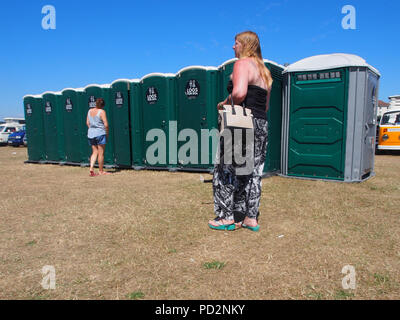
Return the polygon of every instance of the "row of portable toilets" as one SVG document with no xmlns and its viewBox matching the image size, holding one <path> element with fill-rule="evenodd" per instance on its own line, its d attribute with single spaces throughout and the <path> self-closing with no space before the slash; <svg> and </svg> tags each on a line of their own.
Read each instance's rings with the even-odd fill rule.
<svg viewBox="0 0 400 320">
<path fill-rule="evenodd" d="M 41 95 L 29 95 L 24 97 L 24 105 L 28 143 L 28 163 L 49 163 L 88 166 L 91 152 L 87 139 L 86 119 L 88 110 L 95 106 L 96 98 L 103 98 L 110 128 L 104 163 L 107 167 L 145 169 L 156 169 L 212 172 L 214 165 L 214 153 L 217 142 L 209 133 L 218 128 L 218 112 L 215 106 L 227 96 L 227 87 L 235 60 L 230 59 L 218 67 L 193 66 L 185 68 L 174 74 L 151 73 L 140 79 L 120 79 L 106 85 L 92 85 L 77 89 L 65 89 L 60 92 L 46 92 Z M 357 56 L 345 54 L 333 54 L 307 58 L 286 67 L 268 60 L 264 60 L 274 79 L 268 115 L 269 126 L 268 130 L 269 140 L 264 169 L 266 175 L 276 174 L 303 178 L 336 180 L 350 182 L 363 180 L 373 175 L 374 164 L 375 120 L 379 78 L 379 72 Z M 149 151 L 155 160 L 149 161 Z"/>
</svg>

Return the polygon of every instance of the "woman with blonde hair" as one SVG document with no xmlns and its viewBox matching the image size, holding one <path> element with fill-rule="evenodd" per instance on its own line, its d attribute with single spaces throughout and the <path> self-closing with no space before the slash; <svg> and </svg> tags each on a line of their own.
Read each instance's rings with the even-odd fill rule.
<svg viewBox="0 0 400 320">
<path fill-rule="evenodd" d="M 217 217 L 208 223 L 210 228 L 218 230 L 236 230 L 239 226 L 255 231 L 259 230 L 258 220 L 261 191 L 262 177 L 268 141 L 268 128 L 267 113 L 269 105 L 270 95 L 273 80 L 269 71 L 265 66 L 262 58 L 260 42 L 256 32 L 246 31 L 236 35 L 233 48 L 237 59 L 234 66 L 228 88 L 229 96 L 217 106 L 219 110 L 225 105 L 235 104 L 242 105 L 251 110 L 253 116 L 254 138 L 254 155 L 252 159 L 254 163 L 253 170 L 249 175 L 238 175 L 236 171 L 237 167 L 234 160 L 232 164 L 224 164 L 224 145 L 221 138 L 220 145 L 219 158 L 221 162 L 215 165 L 213 180 L 214 210 Z M 246 148 L 246 142 L 242 146 L 242 150 Z"/>
</svg>

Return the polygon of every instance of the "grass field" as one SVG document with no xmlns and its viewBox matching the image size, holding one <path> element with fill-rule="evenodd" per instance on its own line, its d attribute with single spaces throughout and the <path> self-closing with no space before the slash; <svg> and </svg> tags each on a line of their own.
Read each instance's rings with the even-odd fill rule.
<svg viewBox="0 0 400 320">
<path fill-rule="evenodd" d="M 207 221 L 213 217 L 212 184 L 200 182 L 200 174 L 128 170 L 116 172 L 111 175 L 91 178 L 86 168 L 52 165 L 23 164 L 27 157 L 26 148 L 0 147 L 1 184 L 0 189 L 0 299 L 258 299 L 400 299 L 400 155 L 378 155 L 375 159 L 376 176 L 363 183 L 344 183 L 290 179 L 276 176 L 263 180 L 263 190 L 261 202 L 260 232 L 256 233 L 243 229 L 232 232 L 214 231 L 208 228 Z M 342 268 L 347 265 L 354 266 L 356 289 L 344 289 L 342 285 Z M 43 289 L 43 266 L 53 266 L 55 271 L 55 289 Z"/>
</svg>

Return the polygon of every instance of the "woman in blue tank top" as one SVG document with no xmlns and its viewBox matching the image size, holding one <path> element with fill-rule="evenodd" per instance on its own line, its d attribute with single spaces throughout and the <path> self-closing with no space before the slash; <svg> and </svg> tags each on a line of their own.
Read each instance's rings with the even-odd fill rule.
<svg viewBox="0 0 400 320">
<path fill-rule="evenodd" d="M 94 176 L 98 175 L 94 171 L 94 166 L 97 159 L 99 167 L 99 175 L 106 175 L 110 173 L 103 171 L 104 161 L 104 157 L 105 147 L 108 136 L 109 128 L 106 113 L 103 109 L 105 105 L 104 99 L 100 98 L 96 100 L 96 107 L 89 110 L 87 116 L 88 136 L 88 140 L 89 144 L 92 148 L 92 154 L 90 160 L 90 176 Z"/>
</svg>

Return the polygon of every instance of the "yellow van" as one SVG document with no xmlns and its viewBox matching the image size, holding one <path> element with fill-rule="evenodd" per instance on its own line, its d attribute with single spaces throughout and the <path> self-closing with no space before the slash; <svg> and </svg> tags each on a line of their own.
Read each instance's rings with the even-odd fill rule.
<svg viewBox="0 0 400 320">
<path fill-rule="evenodd" d="M 392 109 L 383 114 L 380 121 L 379 128 L 379 137 L 377 149 L 380 150 L 400 150 L 400 109 Z"/>
</svg>

